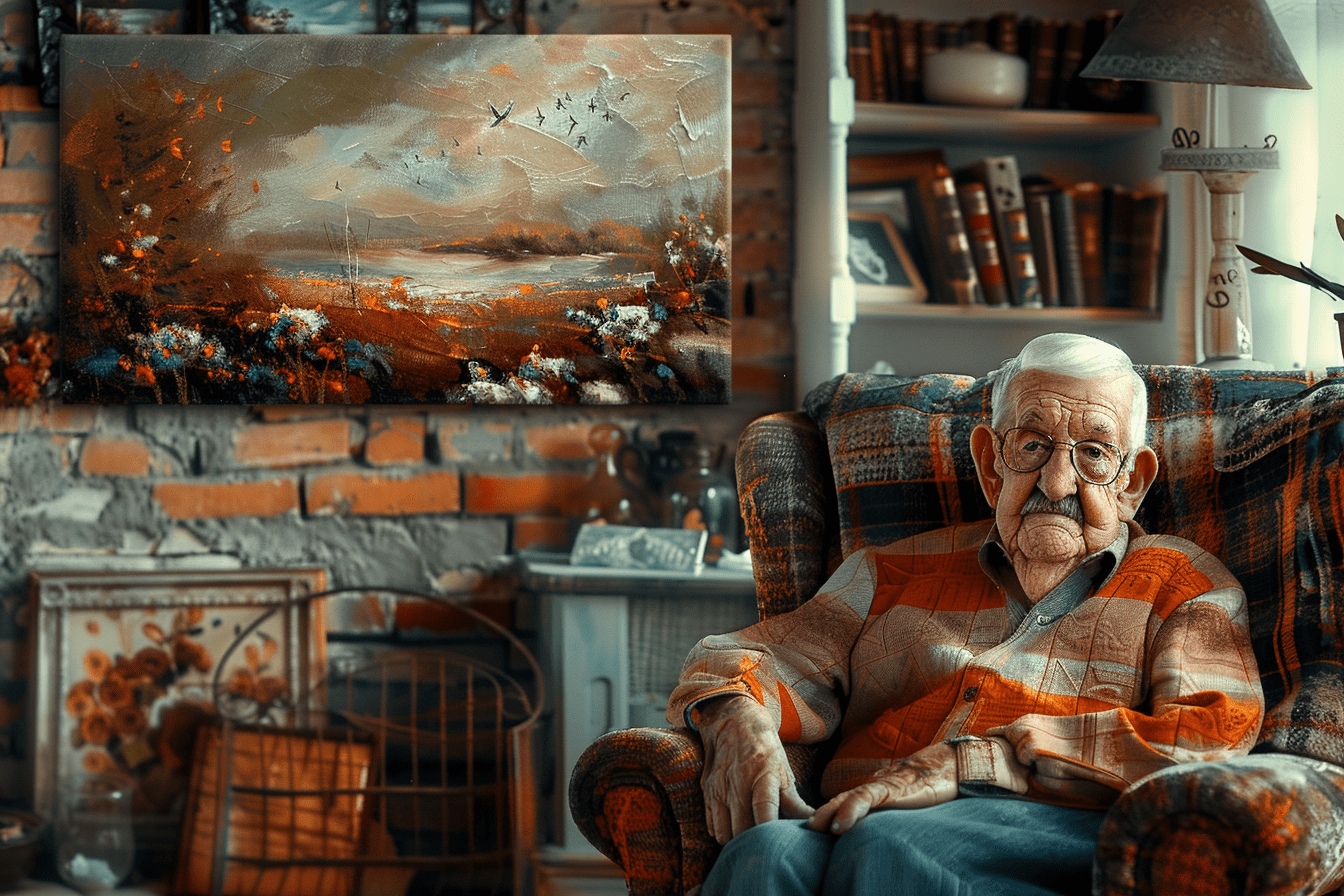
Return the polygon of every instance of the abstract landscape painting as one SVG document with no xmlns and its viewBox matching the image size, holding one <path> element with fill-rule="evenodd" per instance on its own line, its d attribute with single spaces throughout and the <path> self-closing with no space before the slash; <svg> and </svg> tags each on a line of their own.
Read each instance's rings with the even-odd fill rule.
<svg viewBox="0 0 1344 896">
<path fill-rule="evenodd" d="M 61 45 L 61 231 L 63 396 L 74 403 L 447 403 L 546 404 L 721 403 L 730 399 L 730 88 L 727 38 L 658 36 L 380 35 L 67 36 Z"/>
</svg>

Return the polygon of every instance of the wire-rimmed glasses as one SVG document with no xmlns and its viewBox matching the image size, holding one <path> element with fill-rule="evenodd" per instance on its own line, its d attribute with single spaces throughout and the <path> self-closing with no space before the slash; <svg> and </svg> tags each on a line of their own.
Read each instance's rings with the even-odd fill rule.
<svg viewBox="0 0 1344 896">
<path fill-rule="evenodd" d="M 1109 485 L 1117 479 L 1122 469 L 1126 456 L 1117 445 L 1092 439 L 1074 442 L 1058 441 L 1038 431 L 1022 427 L 1016 427 L 999 434 L 1001 458 L 1008 468 L 1019 473 L 1035 472 L 1046 464 L 1057 447 L 1069 448 L 1071 462 L 1078 475 L 1088 483 L 1101 486 Z"/>
</svg>

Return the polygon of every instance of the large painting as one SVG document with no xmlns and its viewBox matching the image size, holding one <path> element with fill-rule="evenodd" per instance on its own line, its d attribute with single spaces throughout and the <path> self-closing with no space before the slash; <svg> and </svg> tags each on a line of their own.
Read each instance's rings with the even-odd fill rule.
<svg viewBox="0 0 1344 896">
<path fill-rule="evenodd" d="M 186 403 L 719 403 L 730 398 L 730 104 L 728 38 L 683 36 L 327 35 L 67 36 L 61 47 L 61 230 L 63 393 L 66 401 Z"/>
</svg>

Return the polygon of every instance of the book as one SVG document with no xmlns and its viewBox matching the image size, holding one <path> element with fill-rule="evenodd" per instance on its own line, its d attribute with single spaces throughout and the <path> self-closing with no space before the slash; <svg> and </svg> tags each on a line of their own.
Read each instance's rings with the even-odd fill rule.
<svg viewBox="0 0 1344 896">
<path fill-rule="evenodd" d="M 1004 264 L 1005 280 L 1012 305 L 1028 307 L 1040 307 L 1042 303 L 1017 159 L 1012 154 L 985 157 L 969 166 L 967 172 L 972 178 L 982 181 L 985 185 L 995 225 L 996 237 Z"/>
<path fill-rule="evenodd" d="M 899 68 L 900 90 L 899 97 L 902 102 L 914 103 L 923 102 L 922 73 L 922 55 L 919 43 L 920 26 L 917 20 L 909 18 L 898 18 L 896 22 Z"/>
<path fill-rule="evenodd" d="M 1165 228 L 1166 194 L 1156 190 L 1135 190 L 1133 194 L 1133 228 L 1130 276 L 1130 306 L 1146 310 L 1158 310 L 1160 305 L 1161 286 L 1160 282 Z"/>
<path fill-rule="evenodd" d="M 849 74 L 855 85 L 855 99 L 859 101 L 873 101 L 873 75 L 871 49 L 871 20 L 867 15 L 851 14 L 847 16 L 847 63 Z"/>
<path fill-rule="evenodd" d="M 1109 112 L 1133 112 L 1141 109 L 1144 101 L 1143 83 L 1138 81 L 1077 77 L 1072 82 L 1071 108 Z M 1085 24 L 1082 65 L 1086 65 L 1113 31 L 1123 16 L 1123 10 L 1110 9 L 1091 17 Z"/>
<path fill-rule="evenodd" d="M 935 228 L 942 255 L 947 265 L 946 274 L 954 302 L 961 305 L 985 305 L 987 300 L 980 286 L 978 273 L 952 175 L 945 166 L 939 166 L 930 184 L 937 213 Z"/>
<path fill-rule="evenodd" d="M 991 47 L 1002 52 L 1015 54 L 1019 53 L 1019 15 L 1015 12 L 1008 11 L 998 13 L 990 17 L 987 27 L 988 42 Z"/>
<path fill-rule="evenodd" d="M 900 47 L 898 40 L 897 18 L 893 15 L 885 14 L 876 14 L 878 18 L 878 27 L 883 59 L 883 69 L 887 99 L 892 102 L 902 101 L 903 91 L 901 76 Z"/>
<path fill-rule="evenodd" d="M 1058 48 L 1060 28 L 1059 20 L 1047 17 L 1033 17 L 1024 20 L 1021 38 L 1022 52 L 1028 62 L 1028 96 L 1025 104 L 1026 108 L 1048 108 L 1052 107 L 1057 79 Z"/>
<path fill-rule="evenodd" d="M 1051 195 L 1059 190 L 1049 181 L 1038 180 L 1030 182 L 1024 181 L 1023 190 L 1034 260 L 1038 278 L 1042 304 L 1048 307 L 1062 305 L 1059 287 L 1057 253 L 1051 211 Z"/>
<path fill-rule="evenodd" d="M 1057 108 L 1070 108 L 1070 98 L 1074 91 L 1074 82 L 1083 63 L 1084 40 L 1086 33 L 1086 24 L 1078 20 L 1068 20 L 1061 23 L 1055 88 L 1051 104 Z"/>
<path fill-rule="evenodd" d="M 1086 181 L 1073 184 L 1065 188 L 1072 198 L 1083 287 L 1083 306 L 1098 307 L 1105 305 L 1105 290 L 1102 233 L 1102 189 L 1100 183 Z"/>
<path fill-rule="evenodd" d="M 1084 288 L 1076 220 L 1074 213 L 1073 195 L 1066 189 L 1058 189 L 1050 195 L 1051 209 L 1051 222 L 1055 240 L 1060 305 L 1072 307 L 1084 305 Z"/>
<path fill-rule="evenodd" d="M 1105 304 L 1110 307 L 1128 307 L 1130 303 L 1131 268 L 1133 249 L 1134 202 L 1132 189 L 1118 184 L 1110 184 L 1103 188 L 1103 263 L 1105 282 Z"/>
<path fill-rule="evenodd" d="M 886 57 L 883 35 L 883 15 L 875 10 L 869 16 L 869 28 L 872 92 L 872 100 L 876 102 L 886 102 L 891 98 L 888 93 L 888 73 L 889 63 Z"/>
<path fill-rule="evenodd" d="M 986 304 L 996 306 L 1002 306 L 1010 304 L 1004 277 L 1004 270 L 996 238 L 992 214 L 984 184 L 974 180 L 960 182 L 956 187 L 958 198 Z"/>
</svg>

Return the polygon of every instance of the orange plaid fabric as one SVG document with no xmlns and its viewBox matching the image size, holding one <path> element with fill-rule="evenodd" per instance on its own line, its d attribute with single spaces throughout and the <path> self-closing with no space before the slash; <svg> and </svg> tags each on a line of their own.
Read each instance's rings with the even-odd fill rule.
<svg viewBox="0 0 1344 896">
<path fill-rule="evenodd" d="M 1005 596 L 986 557 L 997 549 L 990 520 L 945 528 L 851 554 L 816 597 L 794 610 L 732 634 L 709 636 L 692 650 L 668 709 L 669 721 L 683 725 L 694 702 L 733 691 L 750 695 L 774 714 L 785 742 L 816 743 L 839 733 L 839 747 L 821 777 L 822 795 L 832 797 L 931 743 L 956 739 L 963 791 L 1012 793 L 1063 805 L 1105 807 L 1139 777 L 1174 764 L 1246 754 L 1256 742 L 1264 708 L 1242 589 L 1216 558 L 1181 538 L 1143 535 L 1137 527 L 1030 609 Z"/>
</svg>

